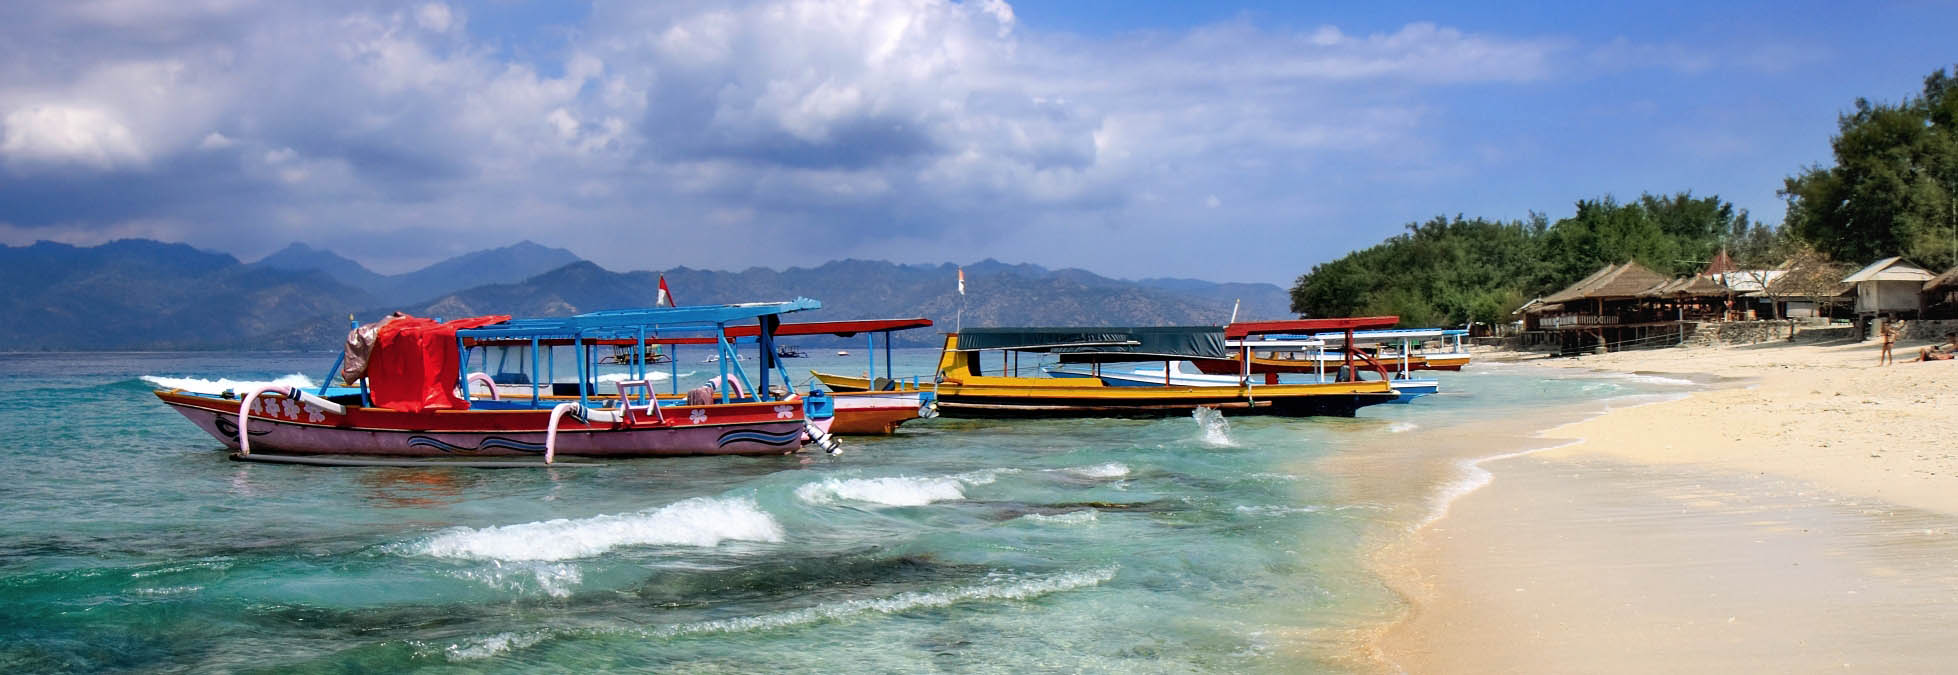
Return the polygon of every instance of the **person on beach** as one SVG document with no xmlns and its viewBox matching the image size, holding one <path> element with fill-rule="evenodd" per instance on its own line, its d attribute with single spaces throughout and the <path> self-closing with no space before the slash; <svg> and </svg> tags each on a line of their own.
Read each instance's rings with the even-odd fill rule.
<svg viewBox="0 0 1958 675">
<path fill-rule="evenodd" d="M 1958 332 L 1946 333 L 1947 344 L 1930 346 L 1922 349 L 1918 361 L 1953 360 L 1954 356 L 1958 356 Z"/>
<path fill-rule="evenodd" d="M 1897 332 L 1894 321 L 1886 320 L 1880 330 L 1881 340 L 1880 366 L 1894 364 L 1893 346 L 1897 336 Z"/>
</svg>

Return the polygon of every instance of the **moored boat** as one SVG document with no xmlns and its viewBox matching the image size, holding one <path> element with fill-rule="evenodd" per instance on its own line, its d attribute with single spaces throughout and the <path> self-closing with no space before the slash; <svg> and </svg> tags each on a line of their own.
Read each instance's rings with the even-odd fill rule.
<svg viewBox="0 0 1958 675">
<path fill-rule="evenodd" d="M 1097 373 L 1078 366 L 1053 365 L 1042 368 L 1050 377 L 1077 378 L 1097 378 L 1109 386 L 1149 387 L 1170 385 L 1189 386 L 1239 386 L 1240 376 L 1207 374 L 1197 370 L 1187 361 L 1174 361 L 1167 369 L 1138 367 L 1130 370 L 1100 369 Z M 1419 397 L 1439 393 L 1439 380 L 1432 378 L 1409 378 L 1405 372 L 1393 372 L 1387 381 L 1397 396 L 1394 403 L 1408 403 Z M 1279 383 L 1310 381 L 1325 381 L 1326 374 L 1322 372 L 1316 375 L 1288 375 L 1279 379 Z M 1311 341 L 1322 349 L 1323 342 Z"/>
<path fill-rule="evenodd" d="M 1472 358 L 1461 342 L 1468 332 L 1460 329 L 1388 329 L 1398 322 L 1398 317 L 1359 317 L 1355 318 L 1305 319 L 1235 323 L 1226 327 L 1235 358 L 1192 361 L 1193 365 L 1203 373 L 1221 375 L 1238 374 L 1242 369 L 1238 362 L 1248 357 L 1252 374 L 1314 373 L 1344 362 L 1347 347 L 1367 353 L 1388 372 L 1407 373 L 1416 370 L 1460 371 Z M 1305 346 L 1316 340 L 1333 349 L 1319 350 Z"/>
<path fill-rule="evenodd" d="M 827 431 L 841 435 L 887 435 L 895 432 L 902 423 L 915 419 L 937 417 L 935 394 L 927 387 L 912 386 L 901 389 L 888 378 L 891 368 L 891 332 L 932 326 L 932 321 L 922 318 L 904 318 L 787 323 L 770 326 L 776 337 L 827 335 L 846 338 L 864 334 L 871 350 L 865 385 L 851 391 L 830 391 L 834 407 L 834 416 Z M 728 326 L 725 336 L 729 340 L 744 341 L 758 338 L 760 328 L 756 325 Z M 883 334 L 884 377 L 879 377 L 875 347 L 875 336 Z M 656 340 L 666 344 L 707 344 L 712 338 L 690 337 Z M 782 377 L 786 381 L 790 377 L 783 371 Z M 775 366 L 780 368 L 779 353 Z"/>
<path fill-rule="evenodd" d="M 1266 385 L 1242 378 L 1236 387 L 1169 385 L 1153 387 L 1110 386 L 1098 379 L 1042 377 L 1038 364 L 1028 364 L 1023 377 L 1019 357 L 1028 354 L 1097 367 L 1103 364 L 1227 358 L 1222 327 L 1125 328 L 1083 327 L 970 329 L 947 335 L 934 383 L 896 384 L 897 390 L 935 385 L 941 413 L 953 417 L 1151 417 L 1188 414 L 1198 408 L 1212 408 L 1228 414 L 1255 414 L 1297 416 L 1323 415 L 1350 416 L 1360 407 L 1393 401 L 1396 396 L 1385 380 Z M 834 391 L 864 391 L 874 388 L 872 380 L 815 372 L 817 379 Z M 981 356 L 992 353 L 1000 354 L 999 371 L 989 370 Z"/>
<path fill-rule="evenodd" d="M 781 314 L 821 307 L 815 300 L 799 299 L 791 302 L 604 311 L 559 318 L 516 319 L 500 316 L 446 322 L 409 318 L 384 323 L 375 330 L 372 352 L 344 353 L 333 369 L 353 360 L 365 363 L 352 385 L 308 391 L 279 386 L 210 395 L 173 389 L 154 392 L 159 399 L 244 456 L 257 449 L 299 455 L 459 456 L 564 455 L 611 457 L 703 455 L 766 455 L 794 453 L 810 442 L 830 443 L 822 429 L 834 412 L 828 395 L 798 397 L 770 386 L 767 369 L 752 388 L 726 340 L 719 339 L 723 386 L 705 403 L 656 397 L 645 374 L 644 346 L 649 333 L 693 331 L 719 335 L 736 321 L 775 322 Z M 494 375 L 466 372 L 478 353 L 486 365 L 495 348 L 529 355 L 512 373 L 529 385 L 530 396 L 472 398 L 469 384 L 495 382 Z M 639 378 L 614 382 L 610 397 L 600 393 L 593 374 L 602 349 L 635 344 L 643 357 L 629 360 Z M 558 365 L 557 348 L 568 344 L 578 377 L 572 396 L 544 383 Z M 763 347 L 772 349 L 772 338 L 762 337 Z"/>
</svg>

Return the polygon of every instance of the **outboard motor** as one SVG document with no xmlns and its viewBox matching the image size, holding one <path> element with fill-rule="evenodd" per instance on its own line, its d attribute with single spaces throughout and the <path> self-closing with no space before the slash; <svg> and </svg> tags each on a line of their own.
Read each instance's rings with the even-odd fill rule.
<svg viewBox="0 0 1958 675">
<path fill-rule="evenodd" d="M 823 431 L 816 422 L 833 418 L 835 409 L 834 399 L 830 397 L 828 393 L 812 387 L 808 394 L 802 399 L 805 415 L 805 434 L 809 442 L 821 448 L 831 455 L 840 454 L 842 450 L 840 443 L 833 434 Z"/>
</svg>

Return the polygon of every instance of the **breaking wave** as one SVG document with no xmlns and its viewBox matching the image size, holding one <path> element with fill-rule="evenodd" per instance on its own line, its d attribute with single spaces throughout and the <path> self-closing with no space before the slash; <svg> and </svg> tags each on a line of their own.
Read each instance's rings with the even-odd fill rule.
<svg viewBox="0 0 1958 675">
<path fill-rule="evenodd" d="M 964 498 L 963 483 L 955 477 L 927 478 L 899 477 L 840 479 L 832 478 L 798 487 L 795 492 L 796 496 L 806 502 L 817 504 L 827 504 L 842 500 L 863 502 L 892 506 L 920 506 L 942 501 L 960 500 Z"/>
<path fill-rule="evenodd" d="M 1126 476 L 1131 472 L 1129 467 L 1120 463 L 1110 462 L 1094 466 L 1063 469 L 1066 473 L 1085 478 L 1118 478 Z"/>
<path fill-rule="evenodd" d="M 550 561 L 590 557 L 621 547 L 662 545 L 712 547 L 728 540 L 778 542 L 784 537 L 783 527 L 751 498 L 700 498 L 680 501 L 652 511 L 617 515 L 602 515 L 579 519 L 564 519 L 480 528 L 460 528 L 437 534 L 409 548 L 409 553 L 434 557 L 507 561 Z"/>
<path fill-rule="evenodd" d="M 268 381 L 263 381 L 220 379 L 215 380 L 189 377 L 172 377 L 149 375 L 142 376 L 140 380 L 160 389 L 178 389 L 203 394 L 220 394 L 225 391 L 245 392 L 262 386 L 271 385 L 312 389 L 317 388 L 317 384 L 306 375 L 294 373 Z"/>
<path fill-rule="evenodd" d="M 796 496 L 805 502 L 816 504 L 830 504 L 840 501 L 854 501 L 889 506 L 920 506 L 943 501 L 963 500 L 965 486 L 985 485 L 995 482 L 999 474 L 1016 472 L 1012 469 L 994 469 L 940 477 L 914 477 L 904 476 L 842 479 L 830 478 L 800 486 L 795 491 Z"/>
<path fill-rule="evenodd" d="M 521 633 L 507 632 L 476 639 L 465 639 L 440 647 L 439 652 L 452 662 L 477 661 L 528 648 L 550 639 L 567 635 L 615 634 L 665 639 L 708 634 L 742 633 L 792 628 L 830 621 L 844 621 L 867 615 L 887 615 L 992 600 L 1026 600 L 1056 593 L 1099 585 L 1115 577 L 1116 569 L 1110 568 L 1043 575 L 1005 576 L 981 583 L 942 590 L 906 592 L 884 597 L 841 601 L 804 608 L 749 616 L 678 624 L 647 629 L 546 631 Z M 415 642 L 424 655 L 438 650 L 433 646 Z"/>
<path fill-rule="evenodd" d="M 599 375 L 594 378 L 594 382 L 608 382 L 623 381 L 635 379 L 631 374 L 621 373 L 607 374 Z M 646 374 L 646 380 L 652 382 L 665 381 L 671 377 L 667 372 L 661 371 L 649 371 Z M 684 375 L 690 375 L 693 373 L 689 372 Z"/>
<path fill-rule="evenodd" d="M 687 623 L 650 630 L 646 635 L 654 637 L 674 637 L 714 633 L 735 633 L 787 628 L 872 614 L 894 614 L 924 609 L 940 608 L 967 602 L 990 600 L 1023 600 L 1058 592 L 1094 586 L 1112 579 L 1117 571 L 1113 568 L 1036 576 L 1011 577 L 990 582 L 938 591 L 907 592 L 881 598 L 851 600 L 762 615 Z"/>
<path fill-rule="evenodd" d="M 1035 522 L 1074 525 L 1091 523 L 1098 520 L 1098 513 L 1093 508 L 1049 515 L 1041 514 L 1028 514 L 1021 517 L 1029 521 Z"/>
<path fill-rule="evenodd" d="M 473 661 L 486 659 L 511 650 L 527 648 L 540 642 L 550 636 L 546 633 L 536 632 L 523 634 L 513 633 L 502 633 L 478 640 L 472 640 L 448 645 L 443 650 L 450 661 Z"/>
</svg>

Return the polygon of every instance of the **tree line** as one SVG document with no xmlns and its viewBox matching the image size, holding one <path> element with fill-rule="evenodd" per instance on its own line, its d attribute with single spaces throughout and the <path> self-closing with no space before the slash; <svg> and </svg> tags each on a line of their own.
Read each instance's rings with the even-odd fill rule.
<svg viewBox="0 0 1958 675">
<path fill-rule="evenodd" d="M 1860 265 L 1897 254 L 1937 271 L 1958 265 L 1958 80 L 1941 69 L 1926 77 L 1922 94 L 1888 105 L 1857 99 L 1852 111 L 1839 115 L 1838 133 L 1831 139 L 1834 166 L 1810 166 L 1787 178 L 1778 193 L 1789 205 L 1781 224 L 1762 223 L 1718 196 L 1648 195 L 1622 203 L 1609 196 L 1577 201 L 1574 215 L 1552 222 L 1538 212 L 1517 222 L 1445 216 L 1405 226 L 1405 231 L 1377 245 L 1313 267 L 1291 289 L 1292 311 L 1310 317 L 1399 314 L 1404 325 L 1430 326 L 1504 322 L 1521 304 L 1569 285 L 1608 264 L 1635 261 L 1662 274 L 1677 276 L 1701 271 L 1721 248 L 1744 267 L 1771 269 L 1795 259 L 1810 267 Z"/>
</svg>

